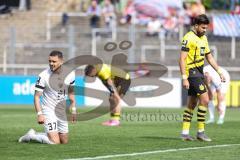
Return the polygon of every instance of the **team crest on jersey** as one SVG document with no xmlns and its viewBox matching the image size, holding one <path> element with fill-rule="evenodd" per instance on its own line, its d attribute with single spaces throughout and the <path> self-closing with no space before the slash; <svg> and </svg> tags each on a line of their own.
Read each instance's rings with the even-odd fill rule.
<svg viewBox="0 0 240 160">
<path fill-rule="evenodd" d="M 183 40 L 182 43 L 182 47 L 186 47 L 187 46 L 188 40 Z"/>
<path fill-rule="evenodd" d="M 202 85 L 199 85 L 199 88 L 202 92 L 205 88 L 204 85 L 200 84 Z"/>
<path fill-rule="evenodd" d="M 205 51 L 205 47 L 201 47 L 200 50 L 200 55 L 203 56 L 204 56 Z"/>
</svg>

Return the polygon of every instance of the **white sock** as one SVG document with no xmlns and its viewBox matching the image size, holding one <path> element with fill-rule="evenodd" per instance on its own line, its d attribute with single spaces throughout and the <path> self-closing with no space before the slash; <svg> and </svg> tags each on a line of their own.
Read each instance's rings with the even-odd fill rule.
<svg viewBox="0 0 240 160">
<path fill-rule="evenodd" d="M 204 132 L 206 130 L 202 129 L 200 129 L 199 128 L 198 133 Z"/>
<path fill-rule="evenodd" d="M 50 141 L 47 135 L 47 133 L 36 133 L 32 135 L 31 134 L 31 138 L 30 136 L 31 140 L 34 140 L 40 143 L 47 144 L 55 144 L 51 141 Z"/>
<path fill-rule="evenodd" d="M 224 119 L 226 110 L 226 104 L 224 100 L 223 103 L 222 101 L 219 105 L 220 113 L 219 119 Z"/>
<path fill-rule="evenodd" d="M 189 130 L 182 130 L 182 134 L 187 135 L 189 134 Z"/>
<path fill-rule="evenodd" d="M 215 107 L 213 103 L 213 100 L 210 100 L 208 104 L 209 113 L 210 119 L 210 120 L 214 120 L 214 115 Z"/>
</svg>

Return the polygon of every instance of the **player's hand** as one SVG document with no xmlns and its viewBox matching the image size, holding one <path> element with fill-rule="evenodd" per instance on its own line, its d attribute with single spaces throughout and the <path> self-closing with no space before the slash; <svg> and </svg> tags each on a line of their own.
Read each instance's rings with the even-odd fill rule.
<svg viewBox="0 0 240 160">
<path fill-rule="evenodd" d="M 189 89 L 189 87 L 190 85 L 188 80 L 186 79 L 184 79 L 183 82 L 183 86 L 185 89 Z"/>
<path fill-rule="evenodd" d="M 39 114 L 41 115 L 38 115 L 37 120 L 39 124 L 44 124 L 45 120 L 45 116 L 43 114 Z"/>
<path fill-rule="evenodd" d="M 70 119 L 71 117 L 71 121 L 74 125 L 77 121 L 77 114 L 76 113 L 72 113 Z"/>
<path fill-rule="evenodd" d="M 226 82 L 226 80 L 223 74 L 219 74 L 221 81 L 222 82 Z"/>
<path fill-rule="evenodd" d="M 71 114 L 70 119 L 72 123 L 76 123 L 77 119 L 77 108 L 75 106 L 71 106 L 70 108 L 70 112 Z"/>
</svg>

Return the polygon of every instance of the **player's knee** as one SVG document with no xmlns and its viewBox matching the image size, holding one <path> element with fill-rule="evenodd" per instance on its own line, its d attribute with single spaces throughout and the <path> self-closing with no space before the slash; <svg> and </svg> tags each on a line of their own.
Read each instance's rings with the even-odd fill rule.
<svg viewBox="0 0 240 160">
<path fill-rule="evenodd" d="M 48 137 L 49 141 L 55 144 L 60 144 L 60 138 L 55 134 L 54 134 L 50 133 L 52 134 L 48 133 Z"/>
<path fill-rule="evenodd" d="M 62 139 L 61 142 L 61 144 L 67 144 L 68 143 L 68 139 Z"/>
<path fill-rule="evenodd" d="M 192 102 L 194 103 L 191 103 L 189 107 L 190 109 L 194 109 L 198 104 L 197 102 Z"/>
<path fill-rule="evenodd" d="M 114 101 L 114 97 L 112 96 L 110 96 L 109 99 L 110 104 L 112 104 L 116 101 Z"/>
<path fill-rule="evenodd" d="M 116 96 L 117 95 L 112 95 L 111 97 L 110 95 L 109 101 L 113 103 L 119 103 L 120 101 L 120 97 Z"/>
<path fill-rule="evenodd" d="M 198 104 L 198 102 L 196 101 L 190 101 L 188 104 L 188 108 L 194 110 L 194 109 Z"/>
<path fill-rule="evenodd" d="M 208 106 L 209 101 L 208 97 L 207 99 L 202 100 L 201 99 L 200 104 L 204 106 Z"/>
<path fill-rule="evenodd" d="M 63 144 L 67 144 L 68 142 L 68 134 L 66 133 L 59 133 L 60 143 Z"/>
<path fill-rule="evenodd" d="M 213 100 L 213 95 L 209 95 L 209 100 Z"/>
<path fill-rule="evenodd" d="M 115 101 L 116 103 L 120 103 L 120 98 L 119 97 L 115 97 Z"/>
<path fill-rule="evenodd" d="M 60 141 L 55 139 L 48 139 L 54 144 L 60 144 Z"/>
<path fill-rule="evenodd" d="M 60 140 L 57 138 L 49 138 L 50 141 L 55 144 L 60 144 Z"/>
</svg>

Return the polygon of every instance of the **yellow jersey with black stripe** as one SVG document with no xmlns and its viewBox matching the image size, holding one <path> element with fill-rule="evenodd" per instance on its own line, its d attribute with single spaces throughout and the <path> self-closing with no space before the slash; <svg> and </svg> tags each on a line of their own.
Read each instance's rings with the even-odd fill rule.
<svg viewBox="0 0 240 160">
<path fill-rule="evenodd" d="M 99 78 L 104 81 L 110 78 L 113 79 L 115 79 L 117 77 L 127 80 L 131 79 L 130 78 L 130 75 L 128 73 L 121 69 L 116 67 L 105 64 L 100 64 L 95 66 L 97 70 L 97 74 L 98 78 Z"/>
<path fill-rule="evenodd" d="M 190 32 L 186 33 L 184 37 L 183 37 L 181 50 L 187 52 L 189 52 L 185 61 L 186 67 L 186 75 L 189 77 L 203 77 L 203 73 L 204 59 L 206 55 L 210 53 L 210 49 L 208 43 L 207 37 L 204 35 L 200 37 L 196 35 L 194 31 L 188 31 Z"/>
</svg>

